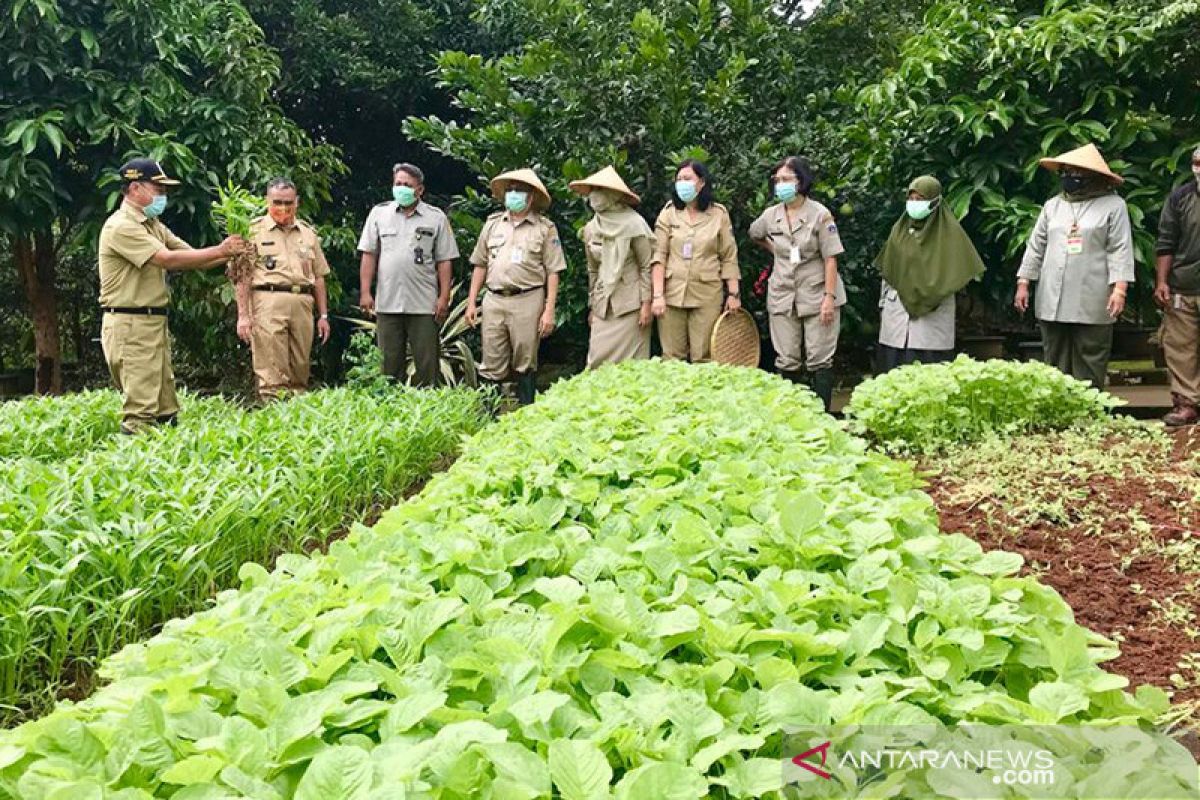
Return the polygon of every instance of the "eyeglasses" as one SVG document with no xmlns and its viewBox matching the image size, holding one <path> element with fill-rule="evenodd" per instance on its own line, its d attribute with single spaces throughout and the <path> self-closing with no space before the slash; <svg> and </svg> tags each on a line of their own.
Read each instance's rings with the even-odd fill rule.
<svg viewBox="0 0 1200 800">
<path fill-rule="evenodd" d="M 291 200 L 273 199 L 270 204 L 274 207 L 291 207 L 297 204 L 295 200 Z"/>
</svg>

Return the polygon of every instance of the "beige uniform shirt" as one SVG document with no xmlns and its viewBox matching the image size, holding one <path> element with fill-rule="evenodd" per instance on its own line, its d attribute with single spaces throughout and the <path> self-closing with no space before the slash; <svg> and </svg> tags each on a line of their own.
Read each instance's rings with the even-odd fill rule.
<svg viewBox="0 0 1200 800">
<path fill-rule="evenodd" d="M 749 235 L 752 240 L 765 240 L 771 245 L 774 257 L 772 272 L 768 284 L 767 307 L 769 313 L 786 313 L 792 310 L 800 317 L 818 314 L 826 291 L 824 259 L 841 255 L 844 251 L 833 216 L 827 208 L 815 200 L 807 199 L 791 216 L 790 225 L 783 204 L 776 204 L 765 210 L 750 226 Z M 835 307 L 843 305 L 848 301 L 840 276 L 833 290 Z"/>
<path fill-rule="evenodd" d="M 665 272 L 665 300 L 669 306 L 680 308 L 695 308 L 720 303 L 722 296 L 722 281 L 740 278 L 736 245 L 729 216 L 724 206 L 714 203 L 705 211 L 698 213 L 694 221 L 690 219 L 687 209 L 677 209 L 670 203 L 660 212 L 655 225 L 656 245 L 652 263 L 663 263 Z"/>
<path fill-rule="evenodd" d="M 653 252 L 653 247 L 647 238 L 639 237 L 632 240 L 628 254 L 618 276 L 616 286 L 607 298 L 598 298 L 596 285 L 601 261 L 602 242 L 595 229 L 594 221 L 589 221 L 580 232 L 580 239 L 584 242 L 588 268 L 589 307 L 598 318 L 607 319 L 611 316 L 620 316 L 638 309 L 644 303 L 650 302 L 652 294 L 650 269 Z"/>
<path fill-rule="evenodd" d="M 521 290 L 532 289 L 546 284 L 549 274 L 564 271 L 567 266 L 555 225 L 548 219 L 534 211 L 515 223 L 507 211 L 488 216 L 469 260 L 473 266 L 487 268 L 486 285 L 492 291 Z"/>
<path fill-rule="evenodd" d="M 367 219 L 358 244 L 359 251 L 377 255 L 376 311 L 384 313 L 429 315 L 435 313 L 439 289 L 436 263 L 459 258 L 459 250 L 446 213 L 435 207 L 420 201 L 409 214 L 393 200 L 374 206 Z"/>
<path fill-rule="evenodd" d="M 99 238 L 99 271 L 100 283 L 99 302 L 102 307 L 165 307 L 169 301 L 164 269 L 148 262 L 156 253 L 165 248 L 171 250 L 191 249 L 187 243 L 174 234 L 160 220 L 147 218 L 141 209 L 125 201 L 104 223 Z"/>
<path fill-rule="evenodd" d="M 287 228 L 280 226 L 268 215 L 256 219 L 251 227 L 251 237 L 258 250 L 257 260 L 252 279 L 252 285 L 267 285 L 311 287 L 315 286 L 315 278 L 326 276 L 330 271 L 316 231 L 307 223 L 297 220 L 295 224 Z"/>
</svg>

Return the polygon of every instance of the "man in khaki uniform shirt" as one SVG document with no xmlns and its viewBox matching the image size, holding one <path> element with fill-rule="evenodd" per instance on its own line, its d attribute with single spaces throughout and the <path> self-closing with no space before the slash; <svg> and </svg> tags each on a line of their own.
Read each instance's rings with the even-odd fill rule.
<svg viewBox="0 0 1200 800">
<path fill-rule="evenodd" d="M 553 330 L 559 274 L 567 267 L 555 225 L 541 213 L 550 205 L 551 197 L 533 170 L 521 169 L 499 175 L 490 183 L 494 197 L 504 202 L 507 210 L 490 215 L 485 223 L 470 259 L 474 268 L 466 312 L 468 322 L 474 326 L 479 318 L 477 297 L 485 282 L 489 291 L 483 302 L 482 317 L 482 362 L 478 372 L 483 379 L 497 383 L 516 376 L 518 401 L 528 405 L 534 398 L 539 339 L 548 336 Z"/>
<path fill-rule="evenodd" d="M 101 339 L 105 360 L 116 387 L 123 395 L 121 432 L 131 434 L 148 425 L 173 423 L 179 410 L 174 384 L 166 314 L 169 298 L 164 272 L 205 269 L 222 265 L 241 243 L 240 237 L 228 237 L 221 245 L 196 250 L 171 232 L 158 218 L 166 206 L 166 187 L 179 184 L 167 177 L 159 163 L 149 159 L 134 159 L 120 168 L 123 202 L 106 221 L 100 232 L 98 254 L 100 286 L 99 303 L 103 312 Z"/>
<path fill-rule="evenodd" d="M 310 373 L 310 357 L 314 333 L 314 298 L 319 317 L 317 328 L 322 343 L 327 342 L 330 334 L 325 277 L 330 271 L 315 229 L 296 218 L 299 199 L 295 185 L 290 180 L 278 178 L 269 182 L 266 197 L 269 214 L 254 221 L 251 229 L 252 239 L 257 249 L 256 265 L 251 278 L 237 287 L 238 336 L 250 345 L 259 395 L 262 400 L 276 399 L 285 391 L 302 392 L 307 389 Z"/>
</svg>

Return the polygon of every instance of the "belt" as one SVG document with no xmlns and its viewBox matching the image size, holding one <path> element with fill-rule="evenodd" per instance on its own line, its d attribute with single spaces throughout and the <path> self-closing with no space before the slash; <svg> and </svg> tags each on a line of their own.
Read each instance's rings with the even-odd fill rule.
<svg viewBox="0 0 1200 800">
<path fill-rule="evenodd" d="M 106 313 L 117 314 L 159 316 L 167 316 L 167 307 L 102 307 L 102 312 Z"/>
<path fill-rule="evenodd" d="M 489 289 L 489 292 L 500 296 L 507 297 L 515 296 L 524 294 L 542 289 L 545 285 L 540 285 L 523 289 Z"/>
<path fill-rule="evenodd" d="M 310 286 L 293 285 L 287 286 L 267 284 L 255 285 L 251 287 L 254 291 L 287 293 L 294 294 L 306 294 L 311 295 L 314 289 Z"/>
</svg>

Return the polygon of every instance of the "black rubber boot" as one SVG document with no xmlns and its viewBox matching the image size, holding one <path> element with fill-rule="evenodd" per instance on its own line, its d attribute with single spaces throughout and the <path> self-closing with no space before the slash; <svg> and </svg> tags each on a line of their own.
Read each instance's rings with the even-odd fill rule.
<svg viewBox="0 0 1200 800">
<path fill-rule="evenodd" d="M 520 405 L 531 405 L 534 401 L 536 390 L 536 373 L 530 372 L 517 375 L 516 392 L 518 401 Z"/>
<path fill-rule="evenodd" d="M 781 371 L 777 374 L 784 379 L 794 384 L 803 384 L 802 376 L 802 372 L 798 370 L 794 371 Z"/>
<path fill-rule="evenodd" d="M 827 368 L 813 371 L 811 375 L 811 386 L 812 390 L 823 402 L 826 413 L 831 413 L 832 407 L 832 399 L 834 383 L 833 369 Z"/>
</svg>

